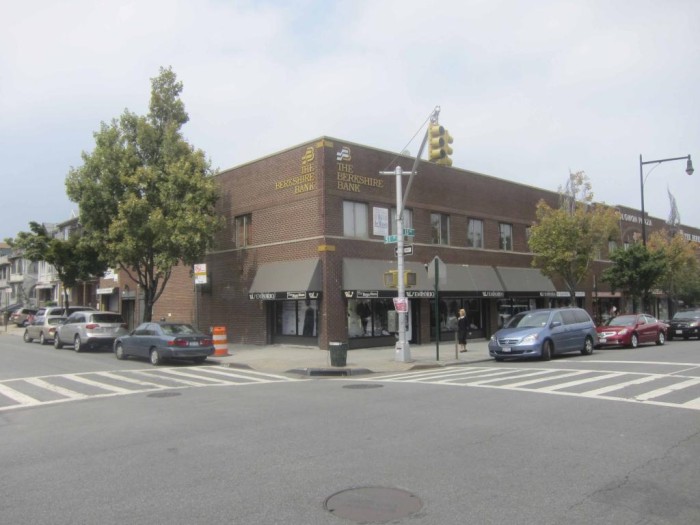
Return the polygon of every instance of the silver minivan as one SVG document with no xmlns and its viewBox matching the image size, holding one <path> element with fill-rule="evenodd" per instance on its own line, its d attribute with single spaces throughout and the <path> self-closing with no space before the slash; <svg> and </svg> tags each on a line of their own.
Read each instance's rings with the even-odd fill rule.
<svg viewBox="0 0 700 525">
<path fill-rule="evenodd" d="M 581 308 L 555 308 L 524 311 L 514 315 L 505 326 L 491 336 L 488 346 L 490 356 L 500 361 L 508 357 L 533 357 L 548 360 L 556 354 L 579 352 L 584 355 L 591 355 L 597 343 L 597 334 L 595 325 L 589 314 Z"/>
<path fill-rule="evenodd" d="M 66 345 L 72 345 L 77 353 L 90 348 L 103 347 L 110 348 L 117 337 L 128 333 L 126 324 L 121 314 L 113 312 L 95 311 L 79 311 L 71 314 L 62 325 L 57 328 L 54 339 L 54 347 L 59 349 Z"/>
</svg>

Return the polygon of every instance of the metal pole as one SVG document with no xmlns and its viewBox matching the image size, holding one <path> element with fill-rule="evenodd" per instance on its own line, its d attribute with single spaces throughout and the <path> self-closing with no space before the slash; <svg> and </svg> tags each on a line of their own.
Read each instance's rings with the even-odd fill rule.
<svg viewBox="0 0 700 525">
<path fill-rule="evenodd" d="M 435 258 L 434 262 L 435 268 L 434 267 L 435 285 L 435 305 L 434 309 L 435 323 L 436 354 L 436 360 L 439 361 L 439 351 L 440 329 L 439 301 L 439 265 L 437 260 Z"/>
<path fill-rule="evenodd" d="M 403 172 L 401 166 L 395 167 L 396 181 L 396 200 L 397 216 L 396 220 L 397 240 L 398 297 L 400 301 L 405 300 L 404 263 L 404 246 L 402 188 L 402 178 Z M 406 320 L 407 312 L 398 311 L 399 331 L 399 339 L 395 349 L 395 360 L 401 362 L 411 362 L 411 357 L 409 344 L 406 340 Z"/>
<path fill-rule="evenodd" d="M 642 236 L 643 246 L 647 247 L 646 246 L 646 231 L 645 216 L 644 193 L 644 189 L 643 166 L 642 156 L 640 153 L 640 182 L 641 202 Z"/>
</svg>

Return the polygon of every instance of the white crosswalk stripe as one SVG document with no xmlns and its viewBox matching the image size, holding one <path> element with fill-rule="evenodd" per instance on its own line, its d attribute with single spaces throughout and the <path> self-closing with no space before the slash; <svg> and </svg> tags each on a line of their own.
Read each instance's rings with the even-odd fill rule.
<svg viewBox="0 0 700 525">
<path fill-rule="evenodd" d="M 581 397 L 592 399 L 609 400 L 700 410 L 700 377 L 684 375 L 685 369 L 675 373 L 649 373 L 614 370 L 579 370 L 548 368 L 524 368 L 478 367 L 453 367 L 376 376 L 369 378 L 347 379 L 353 381 L 398 382 L 498 389 Z"/>
<path fill-rule="evenodd" d="M 298 379 L 275 374 L 270 374 L 249 370 L 236 370 L 224 367 L 204 366 L 190 367 L 163 368 L 89 372 L 85 373 L 22 378 L 0 381 L 0 412 L 25 407 L 61 403 L 84 399 L 144 393 L 168 389 L 177 389 L 219 386 L 239 386 L 281 382 L 309 381 L 306 379 Z"/>
</svg>

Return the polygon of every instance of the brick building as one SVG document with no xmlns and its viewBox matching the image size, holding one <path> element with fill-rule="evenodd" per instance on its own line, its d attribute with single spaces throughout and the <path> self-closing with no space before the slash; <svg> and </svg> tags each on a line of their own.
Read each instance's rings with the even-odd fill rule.
<svg viewBox="0 0 700 525">
<path fill-rule="evenodd" d="M 213 326 L 226 326 L 229 341 L 255 344 L 294 343 L 328 348 L 329 341 L 347 341 L 350 348 L 394 345 L 395 337 L 388 325 L 396 290 L 384 286 L 383 273 L 396 267 L 395 244 L 386 244 L 384 236 L 395 234 L 396 177 L 378 174 L 399 166 L 410 172 L 414 159 L 328 137 L 324 137 L 219 173 L 221 196 L 218 208 L 227 221 L 206 258 L 207 285 L 195 285 L 191 268 L 178 267 L 155 308 L 153 317 L 189 321 L 205 330 Z M 416 273 L 418 282 L 405 293 L 409 297 L 408 338 L 412 343 L 427 343 L 435 338 L 434 288 L 424 266 L 437 256 L 445 263 L 447 281 L 439 290 L 439 332 L 442 340 L 453 340 L 457 311 L 464 307 L 471 326 L 470 337 L 488 337 L 508 317 L 521 309 L 569 304 L 569 295 L 562 283 L 550 280 L 533 267 L 526 237 L 541 198 L 557 207 L 559 194 L 465 170 L 421 162 L 406 200 L 404 226 L 416 231 L 405 243 L 413 245 L 413 253 L 405 258 L 406 269 Z M 596 316 L 613 304 L 622 308 L 620 295 L 610 293 L 600 281 L 606 255 L 595 263 L 589 278 L 577 293 L 577 303 Z M 639 235 L 641 223 L 637 210 L 620 208 L 620 245 Z M 665 227 L 664 221 L 647 218 L 648 231 Z M 700 230 L 691 230 L 697 241 Z"/>
</svg>

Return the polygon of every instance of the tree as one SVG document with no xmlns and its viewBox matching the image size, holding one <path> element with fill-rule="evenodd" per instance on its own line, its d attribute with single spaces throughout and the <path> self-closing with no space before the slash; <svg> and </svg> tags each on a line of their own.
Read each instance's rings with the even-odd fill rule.
<svg viewBox="0 0 700 525">
<path fill-rule="evenodd" d="M 83 165 L 70 170 L 66 180 L 67 195 L 80 207 L 80 219 L 86 241 L 105 256 L 111 266 L 120 268 L 139 284 L 145 296 L 144 320 L 151 320 L 153 307 L 167 284 L 173 268 L 179 264 L 191 265 L 201 259 L 212 244 L 214 234 L 221 226 L 221 220 L 215 212 L 218 193 L 213 171 L 203 151 L 194 149 L 182 136 L 181 128 L 189 119 L 180 96 L 182 86 L 171 69 L 160 68 L 159 76 L 152 79 L 149 112 L 146 116 L 138 116 L 126 110 L 119 119 L 113 119 L 109 125 L 102 123 L 99 131 L 95 133 L 95 147 L 92 153 L 82 153 Z"/>
<path fill-rule="evenodd" d="M 635 243 L 625 250 L 618 250 L 609 257 L 614 265 L 604 270 L 602 277 L 604 281 L 609 282 L 613 291 L 619 289 L 633 298 L 633 310 L 637 311 L 637 298 L 641 299 L 641 306 L 644 311 L 649 303 L 651 290 L 655 288 L 666 270 L 667 261 L 663 251 L 651 251 L 641 243 Z"/>
<path fill-rule="evenodd" d="M 543 200 L 538 203 L 536 211 L 536 220 L 530 231 L 529 246 L 534 255 L 532 265 L 539 268 L 548 277 L 560 277 L 565 283 L 570 294 L 571 304 L 575 304 L 575 292 L 578 285 L 586 276 L 595 257 L 607 242 L 617 231 L 618 219 L 615 210 L 603 204 L 594 204 L 590 182 L 584 172 L 571 173 L 565 189 L 559 188 L 560 200 L 560 208 L 552 208 Z"/>
<path fill-rule="evenodd" d="M 664 271 L 658 283 L 668 297 L 671 305 L 676 305 L 680 301 L 687 304 L 693 304 L 697 301 L 700 289 L 700 266 L 696 252 L 696 245 L 686 240 L 683 234 L 679 231 L 674 234 L 666 230 L 651 233 L 647 245 L 652 252 L 663 252 L 666 263 Z M 672 307 L 668 314 L 672 316 L 676 309 Z"/>
<path fill-rule="evenodd" d="M 78 234 L 73 234 L 66 240 L 59 239 L 51 236 L 44 225 L 31 221 L 30 226 L 30 232 L 20 232 L 15 239 L 8 239 L 8 244 L 22 250 L 25 257 L 32 261 L 44 261 L 53 266 L 63 287 L 64 293 L 64 305 L 67 309 L 69 305 L 68 289 L 76 286 L 79 282 L 102 275 L 107 267 L 106 261 L 95 248 L 82 241 Z"/>
</svg>

